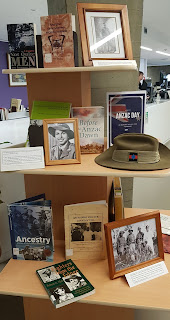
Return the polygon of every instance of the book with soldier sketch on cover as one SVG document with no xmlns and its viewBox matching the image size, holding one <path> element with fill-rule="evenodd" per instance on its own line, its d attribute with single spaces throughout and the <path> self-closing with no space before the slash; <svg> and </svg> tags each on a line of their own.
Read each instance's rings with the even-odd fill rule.
<svg viewBox="0 0 170 320">
<path fill-rule="evenodd" d="M 71 116 L 78 119 L 79 128 L 80 148 L 82 154 L 97 153 L 95 154 L 102 153 L 104 150 L 104 107 L 99 106 L 96 106 L 92 107 L 72 107 L 71 112 Z"/>
<path fill-rule="evenodd" d="M 71 259 L 64 261 L 41 269 L 35 270 L 39 278 L 48 294 L 51 301 L 57 309 L 64 306 L 79 300 L 95 293 L 95 289 L 92 285 L 78 268 Z"/>
<path fill-rule="evenodd" d="M 44 16 L 40 18 L 41 22 L 42 44 L 43 54 L 44 68 L 67 67 L 74 67 L 74 46 L 73 41 L 72 18 L 72 14 L 61 14 L 57 15 Z"/>
<path fill-rule="evenodd" d="M 52 215 L 51 200 L 42 200 L 43 195 L 38 195 L 38 196 L 30 198 L 8 205 L 8 211 L 10 231 L 12 250 L 13 259 L 24 260 L 52 261 L 53 261 L 53 250 L 52 221 Z"/>
<path fill-rule="evenodd" d="M 104 229 L 104 224 L 108 222 L 108 207 L 105 200 L 101 201 L 98 201 L 83 203 L 69 205 L 65 205 L 64 208 L 65 235 L 65 254 L 66 258 L 81 259 L 104 259 L 106 254 L 105 242 Z"/>
</svg>

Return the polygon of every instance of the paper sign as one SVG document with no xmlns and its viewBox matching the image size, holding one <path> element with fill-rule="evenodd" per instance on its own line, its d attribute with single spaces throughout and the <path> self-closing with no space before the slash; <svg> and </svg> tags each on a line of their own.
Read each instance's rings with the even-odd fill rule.
<svg viewBox="0 0 170 320">
<path fill-rule="evenodd" d="M 125 275 L 127 281 L 130 287 L 134 287 L 135 286 L 151 280 L 166 274 L 168 273 L 168 270 L 166 266 L 164 261 L 161 261 L 161 262 L 148 266 Z"/>
<path fill-rule="evenodd" d="M 162 233 L 170 235 L 170 216 L 162 214 L 160 214 L 161 223 Z"/>
<path fill-rule="evenodd" d="M 1 149 L 0 152 L 0 171 L 11 171 L 29 169 L 34 169 L 43 168 L 45 167 L 44 162 L 44 156 L 43 147 L 30 147 L 28 148 L 19 148 Z"/>
</svg>

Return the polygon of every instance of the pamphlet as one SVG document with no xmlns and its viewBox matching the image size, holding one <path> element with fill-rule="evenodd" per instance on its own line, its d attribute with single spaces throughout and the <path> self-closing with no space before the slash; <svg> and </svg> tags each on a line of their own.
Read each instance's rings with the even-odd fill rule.
<svg viewBox="0 0 170 320">
<path fill-rule="evenodd" d="M 0 149 L 0 171 L 12 171 L 28 169 L 36 169 L 43 168 L 45 167 L 44 160 L 44 156 L 43 147 L 32 147 L 28 148 L 16 148 Z"/>
</svg>

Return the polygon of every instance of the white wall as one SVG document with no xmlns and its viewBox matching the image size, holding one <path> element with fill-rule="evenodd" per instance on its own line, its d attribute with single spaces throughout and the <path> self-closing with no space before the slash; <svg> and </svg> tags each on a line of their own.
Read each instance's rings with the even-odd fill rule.
<svg viewBox="0 0 170 320">
<path fill-rule="evenodd" d="M 8 24 L 23 23 L 35 23 L 37 28 L 37 34 L 41 34 L 40 23 L 40 16 L 47 16 L 48 14 L 47 0 L 0 0 L 0 41 L 7 41 L 7 29 L 6 25 Z"/>
</svg>

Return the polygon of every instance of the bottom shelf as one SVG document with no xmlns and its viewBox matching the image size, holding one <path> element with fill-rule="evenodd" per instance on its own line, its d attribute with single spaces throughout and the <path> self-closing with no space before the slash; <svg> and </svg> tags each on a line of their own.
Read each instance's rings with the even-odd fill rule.
<svg viewBox="0 0 170 320">
<path fill-rule="evenodd" d="M 93 295 L 83 299 L 80 302 L 95 304 L 107 305 L 120 307 L 137 308 L 170 310 L 170 302 L 169 298 L 170 286 L 170 274 L 168 274 L 133 288 L 130 289 L 124 277 L 118 278 L 114 280 L 110 280 L 109 276 L 107 260 L 76 260 L 75 262 L 78 267 L 96 289 L 96 293 Z M 48 265 L 60 262 L 64 260 L 64 247 L 61 243 L 57 243 L 55 248 L 54 263 L 48 263 L 40 261 L 19 261 L 11 259 L 0 274 L 0 293 L 7 295 L 14 295 L 26 297 L 47 299 L 48 296 L 40 281 L 35 273 L 36 269 L 42 268 Z M 125 209 L 125 216 L 128 217 L 152 211 L 149 209 Z M 165 253 L 165 263 L 169 271 L 170 269 L 170 255 Z M 170 215 L 170 211 L 161 210 L 161 212 Z"/>
</svg>

